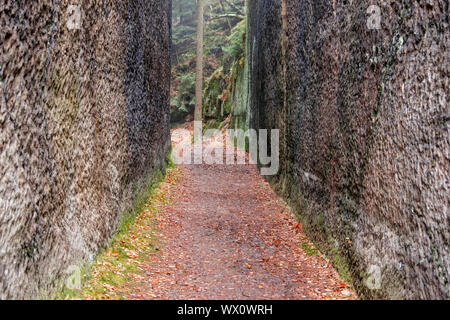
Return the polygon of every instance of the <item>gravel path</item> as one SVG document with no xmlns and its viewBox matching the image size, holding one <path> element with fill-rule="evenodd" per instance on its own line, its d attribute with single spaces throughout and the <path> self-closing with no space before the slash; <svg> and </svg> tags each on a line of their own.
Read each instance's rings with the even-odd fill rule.
<svg viewBox="0 0 450 320">
<path fill-rule="evenodd" d="M 142 264 L 145 275 L 144 279 L 135 285 L 131 298 L 138 299 L 353 299 L 355 295 L 343 282 L 331 266 L 313 247 L 302 232 L 301 227 L 289 213 L 289 210 L 260 175 L 255 165 L 186 165 L 179 168 L 181 173 L 178 183 L 168 191 L 169 204 L 162 207 L 157 219 L 157 228 L 161 241 L 159 253 L 151 256 L 150 262 Z M 305 246 L 312 248 L 304 250 Z"/>
</svg>

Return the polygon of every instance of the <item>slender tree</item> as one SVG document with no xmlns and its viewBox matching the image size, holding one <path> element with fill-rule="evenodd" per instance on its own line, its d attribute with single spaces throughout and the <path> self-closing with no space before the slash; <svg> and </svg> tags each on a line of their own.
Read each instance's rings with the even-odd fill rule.
<svg viewBox="0 0 450 320">
<path fill-rule="evenodd" d="M 202 121 L 202 104 L 203 82 L 203 33 L 204 23 L 203 10 L 204 12 L 203 4 L 203 0 L 197 0 L 197 51 L 196 74 L 196 86 L 195 113 L 194 117 L 195 121 Z"/>
</svg>

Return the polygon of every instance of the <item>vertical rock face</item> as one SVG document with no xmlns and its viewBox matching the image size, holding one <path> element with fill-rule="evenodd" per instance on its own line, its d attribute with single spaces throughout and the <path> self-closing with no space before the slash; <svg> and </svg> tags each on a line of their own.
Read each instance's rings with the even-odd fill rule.
<svg viewBox="0 0 450 320">
<path fill-rule="evenodd" d="M 251 125 L 261 128 L 277 128 L 281 130 L 281 172 L 273 181 L 298 212 L 308 232 L 334 260 L 335 265 L 348 275 L 361 297 L 376 298 L 449 298 L 450 259 L 449 248 L 449 152 L 450 148 L 448 96 L 448 3 L 444 1 L 383 1 L 268 0 L 249 2 L 248 39 L 251 87 Z M 283 24 L 283 10 L 288 24 Z M 374 3 L 380 7 L 370 7 Z"/>
<path fill-rule="evenodd" d="M 94 1 L 18 1 L 0 0 L 1 51 L 0 80 L 1 96 L 0 125 L 0 299 L 44 296 L 57 286 L 57 281 L 75 266 L 93 257 L 97 250 L 105 245 L 116 229 L 123 213 L 132 208 L 136 194 L 142 191 L 155 172 L 162 166 L 169 147 L 169 93 L 170 0 Z"/>
</svg>

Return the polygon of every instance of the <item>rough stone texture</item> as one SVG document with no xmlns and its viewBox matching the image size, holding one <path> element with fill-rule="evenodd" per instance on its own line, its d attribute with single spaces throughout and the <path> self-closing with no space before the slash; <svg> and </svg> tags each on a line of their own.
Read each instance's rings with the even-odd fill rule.
<svg viewBox="0 0 450 320">
<path fill-rule="evenodd" d="M 92 258 L 99 249 L 105 246 L 117 227 L 124 212 L 131 209 L 137 194 L 143 190 L 154 172 L 162 166 L 169 147 L 169 94 L 170 70 L 169 61 L 171 0 L 95 1 L 53 1 L 49 0 L 35 1 L 0 0 L 1 51 L 0 80 L 1 95 L 0 128 L 0 298 L 24 298 L 44 296 L 53 290 L 72 265 L 79 265 Z M 81 6 L 82 24 L 80 30 L 68 30 L 68 4 Z"/>
<path fill-rule="evenodd" d="M 281 172 L 272 181 L 297 210 L 307 231 L 333 259 L 336 266 L 349 276 L 359 294 L 367 298 L 450 298 L 449 201 L 450 150 L 448 84 L 448 2 L 435 0 L 419 1 L 393 0 L 384 1 L 292 0 L 249 1 L 248 59 L 250 63 L 250 106 L 252 127 L 279 128 L 281 132 Z M 370 30 L 366 22 L 373 13 L 366 11 L 374 3 L 381 8 L 381 29 Z M 287 27 L 283 30 L 282 10 L 285 5 Z"/>
<path fill-rule="evenodd" d="M 248 130 L 250 126 L 249 122 L 250 120 L 250 115 L 249 100 L 250 96 L 249 69 L 249 60 L 245 58 L 245 62 L 243 66 L 238 68 L 237 74 L 236 78 L 233 83 L 233 90 L 230 96 L 231 118 L 231 124 L 230 129 L 237 129 Z M 248 48 L 246 48 L 246 55 L 248 55 Z"/>
</svg>

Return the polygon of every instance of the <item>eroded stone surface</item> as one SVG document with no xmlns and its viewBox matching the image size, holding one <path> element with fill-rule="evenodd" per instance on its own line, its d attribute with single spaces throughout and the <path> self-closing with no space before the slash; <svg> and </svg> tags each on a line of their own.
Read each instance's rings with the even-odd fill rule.
<svg viewBox="0 0 450 320">
<path fill-rule="evenodd" d="M 249 26 L 247 47 L 250 64 L 251 95 L 250 102 L 252 126 L 258 128 L 279 128 L 281 132 L 281 173 L 273 181 L 297 209 L 309 234 L 335 257 L 338 265 L 348 268 L 355 287 L 361 296 L 375 298 L 448 298 L 450 267 L 449 240 L 449 115 L 447 91 L 448 85 L 448 2 L 434 0 L 418 2 L 392 0 L 377 2 L 381 16 L 380 29 L 369 29 L 367 21 L 373 17 L 373 10 L 368 10 L 373 1 L 359 1 L 285 0 L 287 25 L 286 29 L 287 47 L 283 50 L 282 0 L 249 1 Z"/>
<path fill-rule="evenodd" d="M 118 225 L 122 213 L 131 208 L 135 196 L 162 163 L 169 146 L 169 123 L 168 102 L 169 92 L 170 0 L 102 1 L 5 1 L 0 1 L 1 53 L 0 86 L 1 90 L 0 133 L 0 298 L 36 297 L 47 294 L 72 265 L 78 265 L 92 257 L 98 249 L 105 245 Z M 67 11 L 70 5 L 78 5 L 81 13 L 81 28 L 68 28 L 69 17 L 73 17 L 74 11 Z"/>
</svg>

